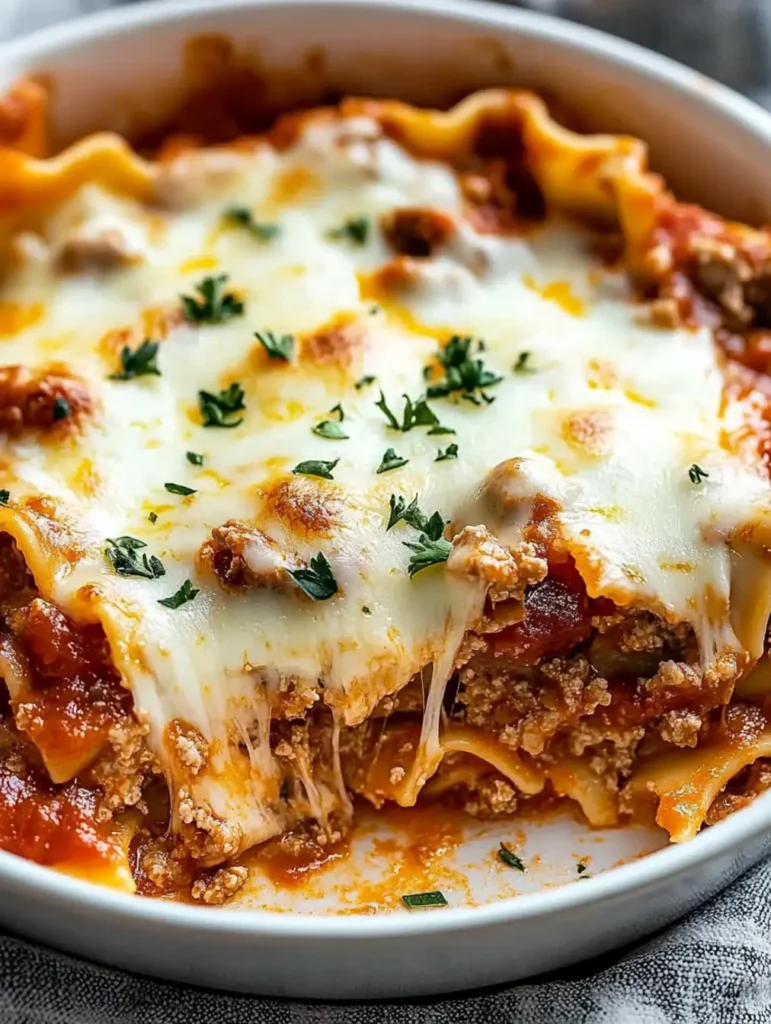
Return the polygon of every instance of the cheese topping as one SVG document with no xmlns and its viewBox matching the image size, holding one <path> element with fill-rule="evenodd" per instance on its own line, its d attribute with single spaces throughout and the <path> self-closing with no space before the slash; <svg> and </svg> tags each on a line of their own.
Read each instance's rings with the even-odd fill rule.
<svg viewBox="0 0 771 1024">
<path fill-rule="evenodd" d="M 723 377 L 709 330 L 659 329 L 645 323 L 624 275 L 604 267 L 589 229 L 553 215 L 540 227 L 515 235 L 482 234 L 471 225 L 456 174 L 445 164 L 411 156 L 367 117 L 310 120 L 288 150 L 265 144 L 190 152 L 159 168 L 149 203 L 85 183 L 32 233 L 18 236 L 0 291 L 2 363 L 48 372 L 62 366 L 85 387 L 93 405 L 74 431 L 48 440 L 26 433 L 9 437 L 0 483 L 10 491 L 12 508 L 0 508 L 0 528 L 15 534 L 45 595 L 78 620 L 101 620 L 154 752 L 175 778 L 164 731 L 177 718 L 195 727 L 210 744 L 210 767 L 193 782 L 195 798 L 241 830 L 241 849 L 283 829 L 276 768 L 268 748 L 268 697 L 295 680 L 332 707 L 338 724 L 357 725 L 422 669 L 429 673 L 421 758 L 401 797 L 408 804 L 436 765 L 443 691 L 464 632 L 480 615 L 486 586 L 441 564 L 409 576 L 409 562 L 420 533 L 403 521 L 387 531 L 392 494 L 451 521 L 449 536 L 478 524 L 515 548 L 539 498 L 552 500 L 560 542 L 574 557 L 590 594 L 694 625 L 705 665 L 724 652 L 743 652 L 730 618 L 731 542 L 741 529 L 767 522 L 768 483 L 754 458 L 730 442 L 738 410 L 723 411 Z M 457 335 L 495 381 L 466 395 L 428 398 L 435 422 L 395 431 L 379 403 L 380 393 L 401 426 L 407 395 L 413 404 L 444 376 L 438 354 Z M 451 228 L 433 255 L 399 256 L 382 224 L 399 208 L 440 210 Z M 223 586 L 200 551 L 213 532 L 231 521 L 240 523 L 249 586 Z M 108 540 L 129 536 L 147 545 L 136 553 L 159 558 L 166 574 L 151 578 L 118 576 L 105 556 Z M 73 524 L 77 558 L 54 554 L 32 501 L 41 494 L 54 498 L 57 518 Z M 186 321 L 180 295 L 202 304 L 201 281 L 215 277 L 230 306 L 220 323 Z M 308 568 L 321 552 L 330 567 L 337 593 L 314 601 L 287 574 Z M 155 372 L 116 380 L 124 347 L 134 351 L 146 337 L 159 342 Z M 198 392 L 217 396 L 237 383 L 244 397 L 219 425 L 204 426 Z M 160 604 L 188 582 L 199 593 L 176 608 Z M 308 799 L 323 818 L 327 796 L 308 780 Z M 329 464 L 323 476 L 292 471 L 309 459 Z M 405 464 L 378 473 L 388 448 Z M 31 554 L 44 543 L 48 569 Z"/>
</svg>

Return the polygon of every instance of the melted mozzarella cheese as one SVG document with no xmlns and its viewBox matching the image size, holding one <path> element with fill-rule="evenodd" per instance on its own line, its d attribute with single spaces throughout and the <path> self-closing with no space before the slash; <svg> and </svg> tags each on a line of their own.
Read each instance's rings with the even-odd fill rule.
<svg viewBox="0 0 771 1024">
<path fill-rule="evenodd" d="M 17 502 L 41 493 L 56 497 L 85 536 L 88 553 L 71 572 L 52 579 L 49 597 L 76 614 L 86 585 L 98 586 L 98 612 L 161 763 L 168 764 L 163 731 L 174 718 L 194 725 L 210 741 L 213 768 L 195 782 L 197 798 L 242 829 L 244 847 L 281 829 L 280 816 L 267 808 L 275 774 L 267 744 L 264 693 L 287 679 L 318 682 L 339 723 L 356 724 L 427 665 L 434 665 L 423 735 L 425 755 L 403 797 L 409 803 L 436 762 L 442 693 L 464 631 L 479 613 L 485 588 L 438 567 L 409 578 L 407 570 L 414 531 L 403 523 L 386 532 L 391 494 L 418 498 L 424 513 L 439 511 L 458 528 L 483 522 L 508 544 L 516 545 L 536 494 L 554 499 L 562 540 L 575 557 L 590 593 L 694 625 L 707 664 L 721 651 L 741 651 L 728 615 L 731 533 L 763 513 L 769 487 L 756 467 L 725 446 L 721 375 L 709 332 L 646 327 L 621 276 L 605 269 L 592 251 L 589 231 L 555 218 L 522 238 L 481 235 L 465 220 L 458 182 L 449 167 L 409 156 L 367 119 L 310 123 L 293 146 L 192 152 L 160 170 L 157 208 L 86 185 L 43 224 L 40 237 L 19 239 L 17 263 L 3 281 L 0 301 L 22 309 L 43 304 L 42 316 L 1 341 L 3 363 L 42 366 L 63 361 L 86 382 L 97 407 L 80 437 L 53 448 L 28 438 L 9 443 L 13 472 L 4 482 Z M 293 587 L 226 590 L 196 567 L 197 554 L 213 529 L 234 518 L 253 524 L 304 563 L 323 551 L 340 589 L 331 600 L 311 602 Z M 437 399 L 430 405 L 453 435 L 432 436 L 424 426 L 396 433 L 375 404 L 380 389 L 399 418 L 405 393 L 414 399 L 425 391 L 424 368 L 453 333 L 485 339 L 484 365 L 503 379 L 489 391 L 492 405 Z M 116 382 L 121 328 L 133 329 L 133 345 L 204 276 L 226 273 L 246 312 L 221 325 L 176 323 L 161 344 L 157 375 Z M 458 230 L 439 256 L 404 262 L 398 296 L 383 290 L 382 268 L 395 256 L 377 225 L 378 217 L 403 206 L 429 206 L 451 214 Z M 107 231 L 123 236 L 130 261 L 108 271 L 61 272 L 62 254 L 73 237 L 90 241 Z M 106 537 L 139 537 L 167 569 L 157 581 L 118 577 L 103 558 Z M 232 430 L 202 427 L 197 391 L 217 391 L 236 381 L 245 389 L 244 423 Z M 343 321 L 352 337 L 349 361 L 314 362 L 301 339 Z M 497 519 L 480 499 L 480 487 L 496 465 L 519 459 L 505 483 L 513 512 Z M 321 507 L 323 522 L 293 530 L 270 503 L 282 485 L 300 510 Z M 222 218 L 234 203 L 280 228 L 267 242 Z M 292 362 L 269 359 L 254 334 L 269 331 L 298 338 Z M 341 401 L 347 440 L 326 440 L 311 431 Z M 290 474 L 306 459 L 338 460 L 331 481 Z M 364 245 L 329 233 L 362 214 L 372 225 Z M 157 603 L 190 579 L 201 593 L 175 611 Z M 375 472 L 390 446 L 408 463 L 392 473 Z M 166 492 L 167 481 L 196 489 L 189 498 Z M 694 462 L 710 474 L 696 486 L 687 473 Z M 458 458 L 435 461 L 451 441 L 458 444 Z M 187 450 L 204 455 L 202 467 L 187 462 Z M 366 374 L 377 383 L 353 387 Z"/>
</svg>

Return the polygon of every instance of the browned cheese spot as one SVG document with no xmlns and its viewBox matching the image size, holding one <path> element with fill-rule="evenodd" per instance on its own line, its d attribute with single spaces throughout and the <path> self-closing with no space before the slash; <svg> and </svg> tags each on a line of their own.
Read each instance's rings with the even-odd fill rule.
<svg viewBox="0 0 771 1024">
<path fill-rule="evenodd" d="M 562 436 L 566 443 L 577 452 L 594 457 L 599 457 L 608 453 L 611 445 L 613 424 L 611 413 L 604 409 L 588 409 L 573 412 L 564 419 L 562 425 Z"/>
<path fill-rule="evenodd" d="M 351 366 L 357 354 L 363 346 L 365 334 L 362 324 L 346 314 L 340 314 L 315 331 L 302 337 L 300 341 L 301 349 L 301 359 L 319 365 L 347 368 Z"/>
<path fill-rule="evenodd" d="M 300 539 L 321 538 L 329 537 L 336 526 L 340 525 L 344 506 L 337 488 L 326 481 L 302 477 L 292 477 L 260 490 L 258 497 L 261 503 L 265 520 L 275 520 L 290 534 Z"/>
</svg>

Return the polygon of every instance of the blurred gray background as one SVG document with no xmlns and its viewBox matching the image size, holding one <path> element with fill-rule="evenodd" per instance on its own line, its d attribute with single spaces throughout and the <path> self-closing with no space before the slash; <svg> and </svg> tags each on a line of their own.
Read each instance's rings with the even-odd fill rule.
<svg viewBox="0 0 771 1024">
<path fill-rule="evenodd" d="M 616 34 L 673 57 L 747 94 L 771 108 L 771 0 L 515 0 L 514 5 L 558 15 Z M 82 13 L 92 12 L 116 4 L 142 2 L 138 0 L 0 0 L 0 36 L 17 34 Z"/>
</svg>

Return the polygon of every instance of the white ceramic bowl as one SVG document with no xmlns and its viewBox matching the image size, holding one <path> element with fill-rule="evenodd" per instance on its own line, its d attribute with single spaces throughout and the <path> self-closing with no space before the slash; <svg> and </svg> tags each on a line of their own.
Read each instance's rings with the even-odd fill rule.
<svg viewBox="0 0 771 1024">
<path fill-rule="evenodd" d="M 62 141 L 97 127 L 130 128 L 139 110 L 157 116 L 173 103 L 185 39 L 206 32 L 225 33 L 260 56 L 263 66 L 300 67 L 310 47 L 321 47 L 326 57 L 322 74 L 304 76 L 315 90 L 327 83 L 351 92 L 391 94 L 419 102 L 445 102 L 476 86 L 520 83 L 546 91 L 581 111 L 587 127 L 636 134 L 651 143 L 654 166 L 665 173 L 680 195 L 750 222 L 771 218 L 771 117 L 750 103 L 692 71 L 633 46 L 571 24 L 503 7 L 427 0 L 168 0 L 133 6 L 54 29 L 0 47 L 0 89 L 25 72 L 46 70 L 55 81 L 54 130 Z M 279 913 L 248 909 L 209 909 L 128 897 L 56 874 L 0 852 L 0 921 L 19 932 L 74 953 L 132 970 L 220 988 L 299 997 L 358 998 L 436 993 L 515 980 L 603 952 L 654 931 L 719 890 L 771 848 L 771 796 L 767 796 L 683 846 L 667 848 L 578 884 L 554 886 L 565 877 L 542 878 L 544 888 L 477 907 L 451 907 L 441 911 L 370 916 L 321 916 L 301 912 Z M 559 853 L 568 835 L 557 828 L 534 840 Z M 619 830 L 605 835 L 611 855 L 624 847 Z"/>
</svg>

